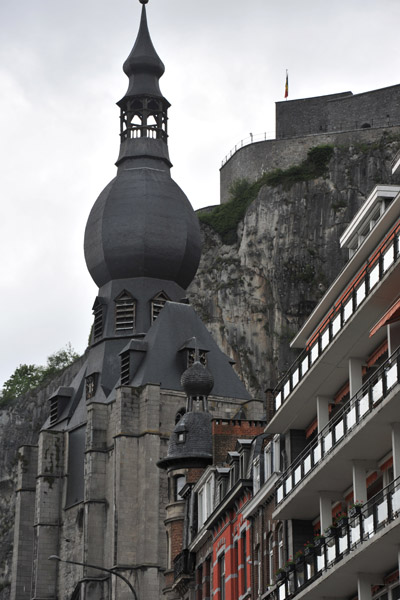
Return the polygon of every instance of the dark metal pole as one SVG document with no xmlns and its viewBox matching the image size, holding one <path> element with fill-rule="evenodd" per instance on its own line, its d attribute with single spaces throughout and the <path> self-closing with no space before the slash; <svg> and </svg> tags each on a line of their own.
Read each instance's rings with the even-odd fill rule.
<svg viewBox="0 0 400 600">
<path fill-rule="evenodd" d="M 132 585 L 127 578 L 122 575 L 114 570 L 99 566 L 81 562 L 63 559 L 56 555 L 53 555 L 48 558 L 48 560 L 57 560 L 60 562 L 91 568 L 97 570 L 106 572 L 112 574 L 121 579 L 125 582 L 131 591 L 135 599 L 135 600 L 139 600 L 138 599 L 137 595 Z"/>
</svg>

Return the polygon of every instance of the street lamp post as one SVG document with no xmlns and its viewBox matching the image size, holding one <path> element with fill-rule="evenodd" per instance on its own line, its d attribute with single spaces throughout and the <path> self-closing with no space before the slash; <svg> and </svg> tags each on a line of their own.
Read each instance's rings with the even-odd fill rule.
<svg viewBox="0 0 400 600">
<path fill-rule="evenodd" d="M 105 572 L 109 573 L 116 576 L 123 580 L 127 585 L 132 593 L 135 600 L 139 600 L 138 599 L 137 595 L 132 585 L 127 578 L 122 575 L 114 570 L 99 566 L 81 562 L 63 559 L 56 555 L 53 555 L 48 558 L 48 560 L 56 560 L 60 562 L 81 566 L 86 567 Z"/>
</svg>

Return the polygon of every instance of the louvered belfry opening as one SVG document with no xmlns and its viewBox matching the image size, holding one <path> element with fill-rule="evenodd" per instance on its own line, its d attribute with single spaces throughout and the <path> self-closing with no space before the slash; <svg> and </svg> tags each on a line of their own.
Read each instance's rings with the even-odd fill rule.
<svg viewBox="0 0 400 600">
<path fill-rule="evenodd" d="M 93 307 L 94 322 L 93 327 L 93 334 L 94 340 L 101 338 L 103 334 L 104 320 L 104 307 L 102 303 L 97 299 L 96 300 Z"/>
<path fill-rule="evenodd" d="M 115 328 L 116 332 L 133 332 L 135 325 L 135 301 L 131 295 L 127 292 L 123 292 L 115 301 Z"/>
<path fill-rule="evenodd" d="M 167 295 L 163 292 L 161 292 L 155 296 L 152 301 L 151 306 L 152 313 L 151 314 L 152 321 L 155 321 L 159 315 L 160 312 L 165 305 L 165 304 L 169 299 Z"/>
</svg>

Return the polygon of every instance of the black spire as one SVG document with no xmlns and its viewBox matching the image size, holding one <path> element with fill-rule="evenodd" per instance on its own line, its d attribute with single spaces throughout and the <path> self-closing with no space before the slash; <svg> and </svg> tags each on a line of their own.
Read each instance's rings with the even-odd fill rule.
<svg viewBox="0 0 400 600">
<path fill-rule="evenodd" d="M 145 5 L 148 0 L 139 0 L 143 4 L 139 30 L 136 41 L 132 50 L 124 64 L 123 69 L 129 79 L 128 89 L 124 97 L 117 103 L 121 110 L 121 142 L 128 139 L 145 137 L 155 139 L 167 140 L 167 110 L 170 105 L 160 92 L 159 81 L 165 70 L 164 64 L 159 57 L 153 45 L 148 28 Z"/>
</svg>

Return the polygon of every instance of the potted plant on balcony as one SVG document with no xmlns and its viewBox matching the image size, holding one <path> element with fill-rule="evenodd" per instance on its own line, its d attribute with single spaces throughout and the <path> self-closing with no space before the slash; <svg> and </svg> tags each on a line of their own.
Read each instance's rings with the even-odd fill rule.
<svg viewBox="0 0 400 600">
<path fill-rule="evenodd" d="M 337 528 L 335 524 L 332 524 L 324 530 L 324 534 L 326 538 L 333 538 L 337 536 L 338 532 Z"/>
<path fill-rule="evenodd" d="M 349 514 L 351 518 L 361 515 L 362 509 L 364 503 L 361 501 L 355 501 L 349 508 Z"/>
<path fill-rule="evenodd" d="M 314 543 L 309 541 L 307 541 L 304 545 L 304 556 L 308 556 L 313 554 L 314 550 Z"/>
<path fill-rule="evenodd" d="M 314 547 L 317 548 L 321 547 L 323 544 L 326 538 L 319 533 L 317 533 L 314 537 L 313 542 L 314 540 Z"/>
<path fill-rule="evenodd" d="M 291 573 L 295 568 L 295 562 L 292 557 L 289 557 L 289 558 L 286 562 L 284 567 L 287 573 Z"/>
<path fill-rule="evenodd" d="M 284 568 L 279 568 L 276 573 L 275 575 L 276 577 L 276 582 L 278 583 L 282 583 L 286 578 L 286 572 Z"/>
<path fill-rule="evenodd" d="M 346 512 L 342 512 L 337 514 L 334 521 L 338 528 L 339 527 L 343 527 L 347 525 L 348 521 L 348 517 Z"/>
<path fill-rule="evenodd" d="M 296 568 L 302 568 L 304 564 L 304 551 L 301 549 L 300 549 L 295 553 L 294 557 Z"/>
</svg>

